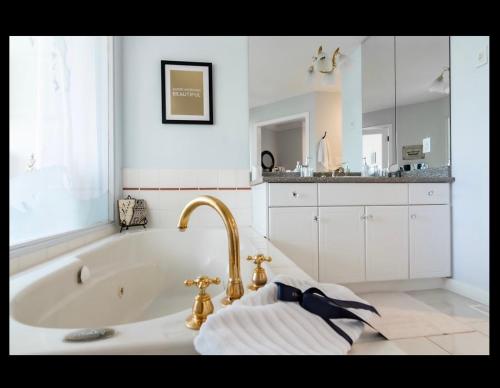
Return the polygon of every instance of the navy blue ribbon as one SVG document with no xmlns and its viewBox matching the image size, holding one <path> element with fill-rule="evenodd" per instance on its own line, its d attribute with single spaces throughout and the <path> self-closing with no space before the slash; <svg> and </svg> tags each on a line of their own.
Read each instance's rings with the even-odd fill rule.
<svg viewBox="0 0 500 388">
<path fill-rule="evenodd" d="M 289 302 L 298 302 L 301 307 L 308 311 L 321 317 L 325 322 L 351 345 L 353 344 L 352 339 L 339 327 L 332 322 L 331 319 L 339 319 L 344 318 L 358 320 L 368 325 L 373 328 L 373 326 L 357 315 L 346 308 L 352 308 L 368 310 L 380 316 L 378 312 L 373 306 L 363 303 L 355 301 L 349 301 L 330 298 L 320 290 L 314 287 L 308 289 L 303 292 L 299 289 L 279 282 L 274 282 L 278 287 L 277 299 L 282 301 Z"/>
</svg>

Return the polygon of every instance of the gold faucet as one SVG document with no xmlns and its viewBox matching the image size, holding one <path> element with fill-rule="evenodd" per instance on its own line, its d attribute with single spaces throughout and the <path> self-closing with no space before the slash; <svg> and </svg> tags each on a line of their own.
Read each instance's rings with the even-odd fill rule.
<svg viewBox="0 0 500 388">
<path fill-rule="evenodd" d="M 181 213 L 177 227 L 181 231 L 186 231 L 191 213 L 198 207 L 204 205 L 211 207 L 221 216 L 226 228 L 228 239 L 229 261 L 229 275 L 228 284 L 226 290 L 226 295 L 221 302 L 226 305 L 230 304 L 235 300 L 239 299 L 244 294 L 244 290 L 240 272 L 240 253 L 238 229 L 234 217 L 226 205 L 220 199 L 210 196 L 200 196 L 190 201 L 184 208 Z"/>
<path fill-rule="evenodd" d="M 188 328 L 195 330 L 199 330 L 202 325 L 206 320 L 208 316 L 213 313 L 214 309 L 210 295 L 205 290 L 210 284 L 220 284 L 220 279 L 217 277 L 213 278 L 203 275 L 193 280 L 189 279 L 184 281 L 185 286 L 189 286 L 196 285 L 200 291 L 196 297 L 192 309 L 192 314 L 187 317 L 185 323 Z"/>
<path fill-rule="evenodd" d="M 267 276 L 265 270 L 261 265 L 263 261 L 271 262 L 272 258 L 268 256 L 267 257 L 262 254 L 258 254 L 254 256 L 248 256 L 247 259 L 249 261 L 253 261 L 256 266 L 253 273 L 252 279 L 252 283 L 247 287 L 251 290 L 255 291 L 262 287 L 266 285 L 267 281 Z"/>
</svg>

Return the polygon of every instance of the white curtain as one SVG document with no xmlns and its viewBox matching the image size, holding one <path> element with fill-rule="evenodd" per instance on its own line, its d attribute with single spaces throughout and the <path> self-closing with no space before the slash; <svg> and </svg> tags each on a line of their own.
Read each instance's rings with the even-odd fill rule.
<svg viewBox="0 0 500 388">
<path fill-rule="evenodd" d="M 97 197 L 107 190 L 107 159 L 102 156 L 108 154 L 101 149 L 107 146 L 107 76 L 106 41 L 105 37 L 33 37 L 34 47 L 37 52 L 36 101 L 36 168 L 41 169 L 54 166 L 64 167 L 64 187 L 79 199 L 91 199 Z"/>
</svg>

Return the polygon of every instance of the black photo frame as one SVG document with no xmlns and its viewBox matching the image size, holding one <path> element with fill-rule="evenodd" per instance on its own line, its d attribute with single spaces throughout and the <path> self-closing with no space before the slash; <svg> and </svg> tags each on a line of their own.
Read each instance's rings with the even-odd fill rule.
<svg viewBox="0 0 500 388">
<path fill-rule="evenodd" d="M 161 74 L 162 114 L 162 123 L 167 124 L 188 124 L 213 125 L 213 97 L 212 74 L 212 63 L 204 62 L 195 62 L 177 61 L 161 60 Z M 203 93 L 202 97 L 203 111 L 203 115 L 199 115 L 199 119 L 194 117 L 197 115 L 177 115 L 172 113 L 172 102 L 173 98 L 180 98 L 177 96 L 172 96 L 173 92 L 171 87 L 166 87 L 171 85 L 171 75 L 170 71 L 175 70 L 188 72 L 192 66 L 192 72 L 203 72 Z M 195 97 L 184 95 L 180 97 L 197 98 Z M 186 88 L 185 90 L 195 90 Z"/>
</svg>

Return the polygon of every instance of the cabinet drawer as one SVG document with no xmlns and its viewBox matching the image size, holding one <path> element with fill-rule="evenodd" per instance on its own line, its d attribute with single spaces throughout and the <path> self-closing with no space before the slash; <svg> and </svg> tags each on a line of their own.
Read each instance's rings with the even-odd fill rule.
<svg viewBox="0 0 500 388">
<path fill-rule="evenodd" d="M 449 204 L 450 192 L 449 183 L 413 183 L 409 185 L 409 204 Z"/>
<path fill-rule="evenodd" d="M 402 183 L 322 183 L 318 185 L 318 194 L 319 206 L 365 205 L 404 205 L 408 204 L 408 184 Z"/>
<path fill-rule="evenodd" d="M 313 183 L 271 183 L 269 186 L 269 207 L 290 206 L 317 206 L 317 184 Z"/>
</svg>

